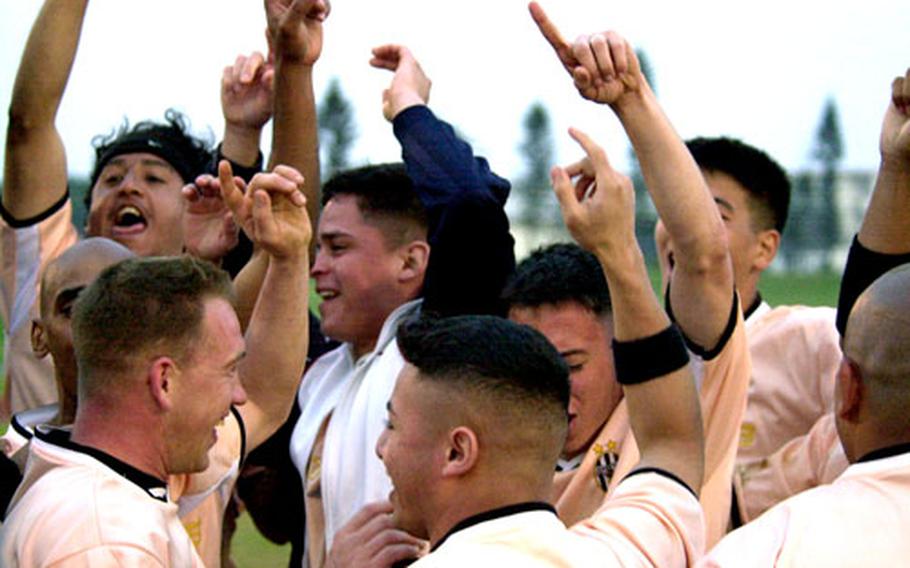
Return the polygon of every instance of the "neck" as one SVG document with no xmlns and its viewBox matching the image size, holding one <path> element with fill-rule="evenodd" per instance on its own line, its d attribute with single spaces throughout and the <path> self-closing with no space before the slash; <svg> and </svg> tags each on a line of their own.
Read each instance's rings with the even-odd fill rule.
<svg viewBox="0 0 910 568">
<path fill-rule="evenodd" d="M 76 377 L 64 377 L 59 371 L 56 375 L 56 381 L 59 405 L 58 413 L 54 421 L 54 425 L 68 425 L 73 423 L 75 419 L 77 406 L 77 396 L 74 391 L 66 387 L 66 385 L 76 385 Z"/>
<path fill-rule="evenodd" d="M 463 484 L 450 493 L 443 510 L 434 519 L 428 531 L 431 548 L 435 547 L 459 523 L 476 515 L 501 508 L 529 502 L 549 502 L 552 489 L 552 479 L 550 475 L 542 488 L 540 483 L 523 483 L 524 480 L 512 479 L 508 485 L 509 490 L 503 490 L 502 477 L 491 483 L 487 478 L 487 483 Z"/>
<path fill-rule="evenodd" d="M 157 428 L 148 426 L 156 423 L 150 421 L 140 412 L 127 412 L 131 405 L 123 404 L 118 409 L 107 405 L 83 401 L 76 413 L 71 439 L 76 443 L 97 449 L 145 473 L 164 481 L 168 480 L 162 447 L 154 442 L 161 437 L 155 435 Z M 137 444 L 137 440 L 151 441 Z"/>
</svg>

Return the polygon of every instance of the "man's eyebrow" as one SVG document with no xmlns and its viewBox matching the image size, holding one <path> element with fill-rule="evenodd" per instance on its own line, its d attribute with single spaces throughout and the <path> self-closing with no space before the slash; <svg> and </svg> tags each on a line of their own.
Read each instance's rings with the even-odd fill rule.
<svg viewBox="0 0 910 568">
<path fill-rule="evenodd" d="M 718 197 L 714 197 L 714 201 L 720 206 L 724 208 L 730 212 L 735 212 L 736 208 L 728 201 L 722 198 Z"/>
</svg>

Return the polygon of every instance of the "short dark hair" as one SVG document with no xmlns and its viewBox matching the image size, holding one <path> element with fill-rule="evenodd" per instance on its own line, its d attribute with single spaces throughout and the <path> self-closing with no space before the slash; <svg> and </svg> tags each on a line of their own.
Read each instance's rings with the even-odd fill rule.
<svg viewBox="0 0 910 568">
<path fill-rule="evenodd" d="M 118 373 L 128 372 L 138 359 L 148 356 L 150 350 L 159 349 L 181 363 L 193 354 L 203 320 L 205 299 L 222 298 L 233 303 L 232 285 L 227 273 L 209 262 L 186 255 L 177 257 L 152 257 L 127 259 L 107 268 L 80 295 L 74 306 L 73 339 L 79 373 L 80 396 L 93 392 Z"/>
<path fill-rule="evenodd" d="M 572 301 L 579 303 L 599 316 L 612 314 L 612 306 L 608 285 L 600 264 L 596 257 L 590 252 L 573 243 L 557 243 L 537 249 L 519 263 L 507 282 L 502 293 L 503 300 L 510 307 L 535 307 L 545 304 L 556 304 Z"/>
<path fill-rule="evenodd" d="M 526 410 L 551 424 L 561 420 L 561 427 L 567 428 L 568 407 L 570 388 L 568 369 L 562 357 L 544 336 L 532 328 L 496 316 L 468 315 L 439 318 L 425 316 L 408 320 L 401 325 L 397 333 L 398 346 L 404 358 L 418 369 L 421 378 L 445 384 L 460 391 L 474 393 L 502 408 Z"/>
<path fill-rule="evenodd" d="M 725 137 L 708 138 L 698 137 L 686 142 L 687 147 L 698 165 L 703 171 L 724 173 L 732 178 L 746 190 L 749 196 L 750 211 L 755 224 L 752 230 L 764 230 L 773 228 L 783 234 L 788 213 L 791 189 L 789 178 L 781 166 L 763 151 L 736 139 Z"/>
<path fill-rule="evenodd" d="M 90 209 L 92 191 L 102 171 L 109 161 L 118 156 L 129 153 L 151 153 L 165 160 L 174 168 L 186 183 L 193 181 L 195 177 L 209 170 L 213 161 L 212 140 L 191 135 L 190 121 L 185 115 L 174 109 L 168 109 L 164 114 L 165 122 L 141 121 L 131 127 L 126 119 L 117 130 L 105 135 L 100 135 L 93 138 L 92 143 L 95 149 L 95 163 L 90 180 L 91 184 L 85 198 L 86 210 Z"/>
<path fill-rule="evenodd" d="M 389 239 L 389 243 L 397 246 L 415 237 L 415 228 L 425 240 L 428 224 L 427 212 L 417 193 L 403 163 L 389 163 L 387 164 L 371 165 L 341 172 L 332 177 L 322 188 L 322 206 L 337 196 L 349 195 L 354 197 L 364 219 L 375 222 L 382 225 L 384 235 Z"/>
</svg>

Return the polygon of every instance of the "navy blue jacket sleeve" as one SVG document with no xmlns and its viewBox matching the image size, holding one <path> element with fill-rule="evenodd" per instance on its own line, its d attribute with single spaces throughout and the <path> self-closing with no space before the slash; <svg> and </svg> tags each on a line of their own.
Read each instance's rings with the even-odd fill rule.
<svg viewBox="0 0 910 568">
<path fill-rule="evenodd" d="M 474 157 L 471 147 L 457 137 L 452 127 L 439 119 L 425 106 L 414 106 L 400 113 L 393 121 L 394 132 L 401 145 L 403 158 L 407 171 L 428 214 L 431 253 L 423 290 L 423 312 L 444 316 L 462 314 L 486 314 L 505 315 L 504 306 L 500 299 L 502 288 L 515 266 L 514 245 L 504 207 L 510 188 L 509 182 L 493 173 L 485 159 Z"/>
</svg>

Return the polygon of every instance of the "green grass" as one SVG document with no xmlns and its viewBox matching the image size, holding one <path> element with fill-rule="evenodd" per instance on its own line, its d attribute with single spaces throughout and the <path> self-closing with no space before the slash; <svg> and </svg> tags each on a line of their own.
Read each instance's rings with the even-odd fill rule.
<svg viewBox="0 0 910 568">
<path fill-rule="evenodd" d="M 249 515 L 244 512 L 237 520 L 237 529 L 232 540 L 231 551 L 231 558 L 237 568 L 259 568 L 284 567 L 288 566 L 291 549 L 289 544 L 279 546 L 269 541 L 262 536 L 255 527 Z"/>
<path fill-rule="evenodd" d="M 840 287 L 840 274 L 832 272 L 822 272 L 811 274 L 764 274 L 758 287 L 764 299 L 773 306 L 789 304 L 801 304 L 815 306 L 836 306 Z"/>
</svg>

